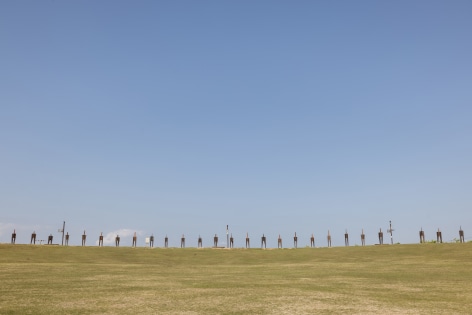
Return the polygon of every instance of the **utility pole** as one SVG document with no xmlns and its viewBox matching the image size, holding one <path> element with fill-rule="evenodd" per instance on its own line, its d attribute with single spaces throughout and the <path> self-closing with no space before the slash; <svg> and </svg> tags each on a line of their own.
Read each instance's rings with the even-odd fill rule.
<svg viewBox="0 0 472 315">
<path fill-rule="evenodd" d="M 229 228 L 228 224 L 226 228 L 227 242 L 227 248 L 229 248 Z"/>
<path fill-rule="evenodd" d="M 390 233 L 391 239 L 391 243 L 393 246 L 393 233 L 394 229 L 392 229 L 392 225 L 391 220 L 389 221 L 390 225 L 389 229 L 386 231 Z"/>
</svg>

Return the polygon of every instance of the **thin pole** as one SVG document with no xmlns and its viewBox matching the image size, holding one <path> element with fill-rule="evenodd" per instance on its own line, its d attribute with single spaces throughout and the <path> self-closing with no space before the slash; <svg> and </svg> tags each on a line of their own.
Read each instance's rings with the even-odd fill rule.
<svg viewBox="0 0 472 315">
<path fill-rule="evenodd" d="M 65 221 L 63 221 L 62 237 L 62 247 L 64 244 L 64 237 L 65 225 Z"/>
<path fill-rule="evenodd" d="M 226 229 L 227 239 L 227 248 L 229 248 L 229 229 L 228 224 Z"/>
</svg>

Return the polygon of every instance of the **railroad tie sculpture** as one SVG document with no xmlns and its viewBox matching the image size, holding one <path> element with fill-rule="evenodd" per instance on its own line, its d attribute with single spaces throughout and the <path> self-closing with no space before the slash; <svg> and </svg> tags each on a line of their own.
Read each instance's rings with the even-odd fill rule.
<svg viewBox="0 0 472 315">
<path fill-rule="evenodd" d="M 86 233 L 84 229 L 84 232 L 82 236 L 82 246 L 85 246 L 86 240 Z"/>
<path fill-rule="evenodd" d="M 383 245 L 383 233 L 380 227 L 380 230 L 378 234 L 379 242 L 380 245 Z"/>
<path fill-rule="evenodd" d="M 215 248 L 218 247 L 218 238 L 217 234 L 215 234 L 214 239 L 214 246 Z"/>
<path fill-rule="evenodd" d="M 182 234 L 181 241 L 181 248 L 185 248 L 185 238 L 184 234 Z"/>
<path fill-rule="evenodd" d="M 99 237 L 99 241 L 98 245 L 99 247 L 103 246 L 103 234 L 102 231 Z"/>
<path fill-rule="evenodd" d="M 329 229 L 328 232 L 327 238 L 328 246 L 329 247 L 331 247 L 331 237 Z"/>
<path fill-rule="evenodd" d="M 282 248 L 282 239 L 279 233 L 278 240 L 278 248 Z"/>
<path fill-rule="evenodd" d="M 202 239 L 200 235 L 199 235 L 198 239 L 198 243 L 197 247 L 200 248 L 202 248 Z"/>
<path fill-rule="evenodd" d="M 115 240 L 115 246 L 118 247 L 119 247 L 120 241 L 120 236 L 118 235 L 116 235 Z"/>
<path fill-rule="evenodd" d="M 345 246 L 349 246 L 349 236 L 347 230 L 347 228 L 344 235 L 345 241 Z"/>
<path fill-rule="evenodd" d="M 261 248 L 266 248 L 266 238 L 264 234 L 263 235 L 261 238 Z"/>
<path fill-rule="evenodd" d="M 132 243 L 132 247 L 136 247 L 137 243 L 137 236 L 135 231 L 133 236 Z"/>
<path fill-rule="evenodd" d="M 164 241 L 164 247 L 167 248 L 168 248 L 168 238 L 166 234 Z"/>
<path fill-rule="evenodd" d="M 31 236 L 31 239 L 30 244 L 34 244 L 35 246 L 36 238 L 36 234 L 34 230 Z"/>
<path fill-rule="evenodd" d="M 441 243 L 443 242 L 442 239 L 442 233 L 438 227 L 438 231 L 436 232 L 437 236 L 437 243 Z"/>
<path fill-rule="evenodd" d="M 315 240 L 313 232 L 310 239 L 310 247 L 315 247 Z"/>
<path fill-rule="evenodd" d="M 232 234 L 231 232 L 230 241 L 230 248 L 233 248 L 234 246 L 234 239 L 232 235 Z"/>
<path fill-rule="evenodd" d="M 419 230 L 420 243 L 424 243 L 425 242 L 425 238 L 424 231 L 423 232 L 422 227 L 420 231 Z"/>
<path fill-rule="evenodd" d="M 13 234 L 12 232 L 11 240 L 11 244 L 15 244 L 16 242 L 16 232 L 15 228 Z"/>
<path fill-rule="evenodd" d="M 465 241 L 464 236 L 464 232 L 461 227 L 460 225 L 459 235 L 460 241 L 460 243 L 464 243 Z"/>
<path fill-rule="evenodd" d="M 153 234 L 152 234 L 149 239 L 150 240 L 149 245 L 150 243 L 150 248 L 153 248 L 154 244 L 154 238 Z"/>
<path fill-rule="evenodd" d="M 294 238 L 294 248 L 297 248 L 298 246 L 298 238 L 296 234 L 296 233 L 295 231 Z"/>
<path fill-rule="evenodd" d="M 245 244 L 246 248 L 250 248 L 250 239 L 248 235 L 248 232 L 246 235 L 246 239 Z"/>
<path fill-rule="evenodd" d="M 69 236 L 68 231 L 65 236 L 65 245 L 68 246 L 69 238 Z"/>
<path fill-rule="evenodd" d="M 365 246 L 365 236 L 364 231 L 362 228 L 361 241 L 362 246 Z"/>
<path fill-rule="evenodd" d="M 53 236 L 51 233 L 48 237 L 48 245 L 52 245 L 53 243 Z"/>
</svg>

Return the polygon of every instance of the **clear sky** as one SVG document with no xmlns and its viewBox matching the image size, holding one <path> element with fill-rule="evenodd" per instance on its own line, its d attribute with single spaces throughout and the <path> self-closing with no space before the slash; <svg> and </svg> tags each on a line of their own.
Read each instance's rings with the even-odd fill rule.
<svg viewBox="0 0 472 315">
<path fill-rule="evenodd" d="M 446 242 L 456 238 L 461 225 L 468 240 L 472 234 L 472 30 L 472 1 L 268 1 L 0 1 L 0 242 L 9 242 L 13 228 L 17 231 L 19 243 L 28 243 L 33 229 L 41 240 L 51 233 L 59 240 L 63 220 L 73 245 L 80 245 L 80 234 L 87 230 L 88 244 L 94 245 L 102 231 L 109 245 L 116 233 L 122 235 L 122 245 L 131 245 L 131 233 L 138 232 L 138 245 L 144 246 L 144 237 L 153 233 L 160 247 L 166 234 L 172 246 L 179 246 L 180 235 L 185 234 L 188 246 L 196 246 L 200 234 L 204 245 L 209 247 L 216 232 L 225 246 L 227 223 L 238 247 L 243 247 L 248 232 L 253 246 L 259 246 L 262 233 L 268 237 L 268 247 L 274 247 L 279 233 L 288 247 L 295 231 L 299 237 L 299 246 L 307 245 L 313 232 L 318 246 L 326 246 L 326 236 L 329 229 L 335 246 L 344 245 L 344 233 L 347 228 L 352 245 L 359 244 L 362 227 L 369 245 L 376 243 L 379 227 L 385 231 L 392 219 L 395 243 L 418 243 L 418 231 L 423 227 L 427 240 L 435 239 L 439 227 Z"/>
</svg>

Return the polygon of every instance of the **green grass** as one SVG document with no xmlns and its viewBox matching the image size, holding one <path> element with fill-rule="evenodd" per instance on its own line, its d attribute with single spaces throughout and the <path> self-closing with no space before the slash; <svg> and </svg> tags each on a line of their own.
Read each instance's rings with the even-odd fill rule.
<svg viewBox="0 0 472 315">
<path fill-rule="evenodd" d="M 0 314 L 314 314 L 470 314 L 472 302 L 472 243 L 460 244 L 435 244 L 353 247 L 282 249 L 263 250 L 259 249 L 176 249 L 115 247 L 77 247 L 14 245 L 0 244 Z"/>
</svg>

